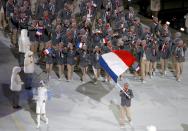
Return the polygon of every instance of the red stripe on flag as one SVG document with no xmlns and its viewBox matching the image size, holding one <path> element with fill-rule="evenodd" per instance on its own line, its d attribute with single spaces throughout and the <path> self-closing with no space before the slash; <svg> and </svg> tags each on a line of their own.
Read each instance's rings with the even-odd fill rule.
<svg viewBox="0 0 188 131">
<path fill-rule="evenodd" d="M 121 60 L 129 67 L 133 66 L 132 65 L 136 60 L 136 59 L 130 52 L 123 50 L 115 50 L 111 51 L 113 52 L 117 55 L 118 55 Z"/>
</svg>

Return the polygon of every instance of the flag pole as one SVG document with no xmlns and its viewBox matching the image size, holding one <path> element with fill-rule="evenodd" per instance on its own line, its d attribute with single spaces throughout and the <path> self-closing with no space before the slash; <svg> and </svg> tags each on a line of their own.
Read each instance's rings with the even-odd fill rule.
<svg viewBox="0 0 188 131">
<path fill-rule="evenodd" d="M 119 83 L 116 83 L 116 84 L 123 92 L 129 99 L 130 97 L 123 89 Z"/>
</svg>

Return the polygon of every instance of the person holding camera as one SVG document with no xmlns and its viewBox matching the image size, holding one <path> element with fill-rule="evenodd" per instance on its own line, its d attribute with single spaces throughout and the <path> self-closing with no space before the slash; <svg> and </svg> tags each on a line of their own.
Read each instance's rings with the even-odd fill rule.
<svg viewBox="0 0 188 131">
<path fill-rule="evenodd" d="M 124 87 L 123 88 L 120 92 L 121 101 L 120 114 L 120 126 L 123 128 L 125 125 L 125 117 L 127 117 L 129 123 L 131 124 L 132 119 L 131 114 L 131 107 L 130 109 L 131 105 L 131 100 L 134 96 L 132 91 L 133 90 L 129 89 L 129 85 L 128 83 L 124 83 Z"/>
<path fill-rule="evenodd" d="M 177 47 L 175 49 L 175 53 L 174 51 L 175 57 L 175 61 L 176 65 L 175 63 L 176 67 L 176 79 L 179 83 L 181 80 L 180 78 L 183 71 L 183 64 L 185 61 L 185 52 L 187 48 L 185 42 L 184 44 L 183 40 L 179 40 L 177 43 Z"/>
</svg>

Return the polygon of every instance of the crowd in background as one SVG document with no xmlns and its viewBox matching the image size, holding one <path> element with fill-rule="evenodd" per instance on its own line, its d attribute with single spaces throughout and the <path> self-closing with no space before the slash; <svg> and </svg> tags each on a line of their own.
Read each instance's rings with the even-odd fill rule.
<svg viewBox="0 0 188 131">
<path fill-rule="evenodd" d="M 72 80 L 75 66 L 79 67 L 82 73 L 81 80 L 83 82 L 85 81 L 88 70 L 91 67 L 93 71 L 95 82 L 101 77 L 101 68 L 98 62 L 100 56 L 113 50 L 126 50 L 131 52 L 137 59 L 141 69 L 137 72 L 130 69 L 131 72 L 144 83 L 147 81 L 147 75 L 151 78 L 156 75 L 156 70 L 159 69 L 161 76 L 166 76 L 168 68 L 171 68 L 177 81 L 181 81 L 181 76 L 183 69 L 183 63 L 185 59 L 186 44 L 183 40 L 179 31 L 174 34 L 173 35 L 169 29 L 169 23 L 161 23 L 157 17 L 153 17 L 153 22 L 146 26 L 142 24 L 139 17 L 135 12 L 133 7 L 129 6 L 128 10 L 123 9 L 121 0 L 80 0 L 79 9 L 80 10 L 76 11 L 76 1 L 72 0 L 9 0 L 5 3 L 1 0 L 0 1 L 1 12 L 0 19 L 0 28 L 4 29 L 8 27 L 13 48 L 19 48 L 19 63 L 21 67 L 28 66 L 23 60 L 29 56 L 27 52 L 31 50 L 32 60 L 35 63 L 41 64 L 45 63 L 46 67 L 46 71 L 50 80 L 53 65 L 58 65 L 58 76 L 61 81 L 65 76 L 68 82 Z M 105 81 L 110 81 L 110 77 L 106 73 L 102 73 Z M 32 74 L 33 70 L 28 72 L 28 74 Z M 65 68 L 67 73 L 65 74 Z M 29 79 L 33 78 L 27 77 Z"/>
</svg>

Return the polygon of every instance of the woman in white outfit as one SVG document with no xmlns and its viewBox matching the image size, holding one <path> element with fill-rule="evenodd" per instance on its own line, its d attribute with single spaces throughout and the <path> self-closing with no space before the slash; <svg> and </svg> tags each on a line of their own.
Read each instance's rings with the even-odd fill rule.
<svg viewBox="0 0 188 131">
<path fill-rule="evenodd" d="M 13 95 L 12 97 L 13 103 L 13 107 L 14 109 L 18 109 L 22 107 L 20 106 L 19 105 L 19 95 L 22 88 L 23 83 L 24 84 L 21 80 L 19 73 L 20 73 L 21 69 L 19 66 L 14 66 L 12 72 L 11 79 L 11 83 L 10 90 L 13 91 Z"/>
<path fill-rule="evenodd" d="M 34 61 L 33 52 L 29 50 L 29 52 L 28 50 L 25 54 L 24 65 L 25 81 L 25 88 L 27 89 L 31 89 L 32 87 L 32 81 L 34 70 Z"/>
<path fill-rule="evenodd" d="M 21 31 L 21 35 L 20 35 L 18 40 L 19 52 L 19 63 L 22 68 L 24 65 L 24 57 L 26 52 L 30 50 L 30 47 L 31 43 L 28 36 L 27 37 L 28 33 L 27 29 L 22 29 Z"/>
<path fill-rule="evenodd" d="M 48 123 L 48 118 L 46 116 L 46 109 L 47 93 L 47 88 L 45 84 L 44 85 L 44 81 L 40 81 L 40 85 L 41 83 L 40 88 L 39 86 L 37 90 L 36 105 L 37 121 L 37 128 L 41 127 L 40 126 L 40 121 L 42 115 L 45 121 L 47 125 Z"/>
</svg>

